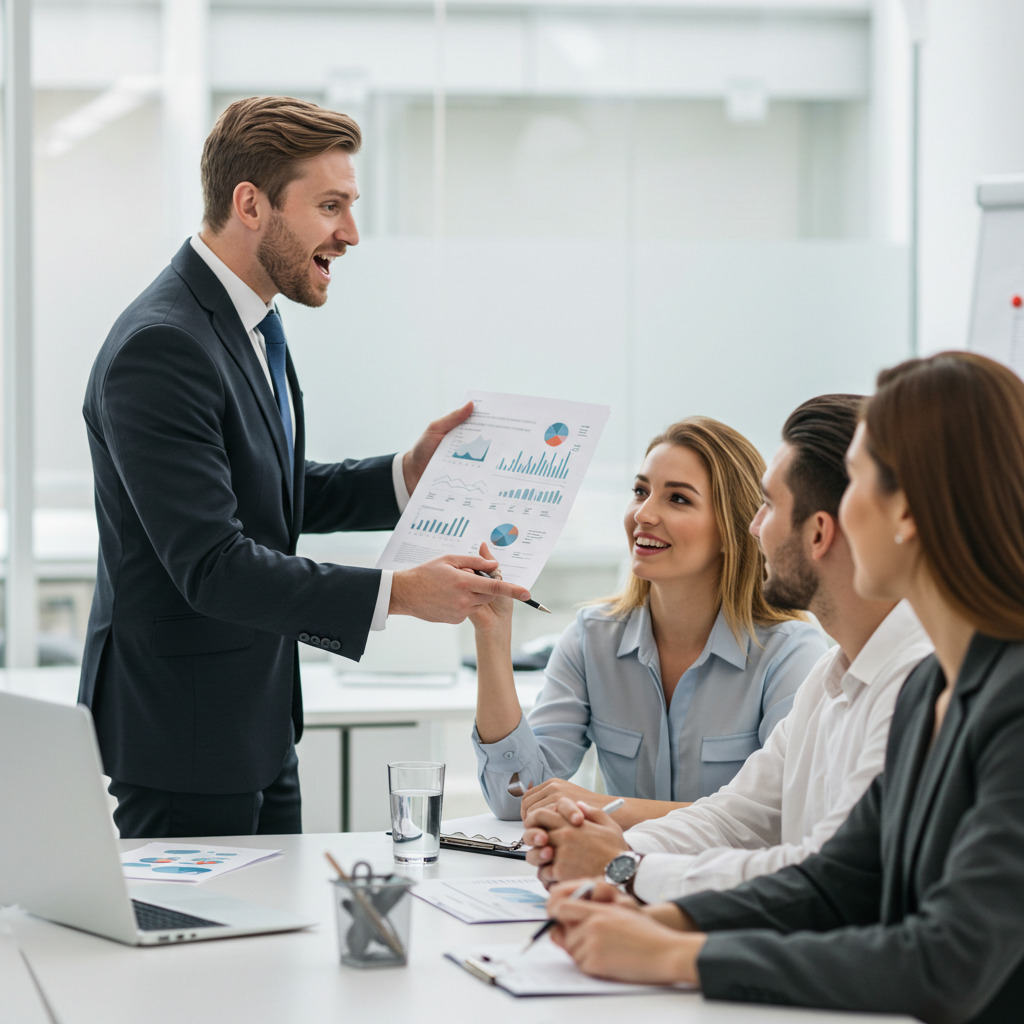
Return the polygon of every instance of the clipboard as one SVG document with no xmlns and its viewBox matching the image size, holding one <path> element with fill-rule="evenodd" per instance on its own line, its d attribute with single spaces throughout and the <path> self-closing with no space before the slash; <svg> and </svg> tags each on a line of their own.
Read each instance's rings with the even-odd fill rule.
<svg viewBox="0 0 1024 1024">
<path fill-rule="evenodd" d="M 564 950 L 550 942 L 537 943 L 525 952 L 518 946 L 509 945 L 472 947 L 444 953 L 445 957 L 481 981 L 499 988 L 516 997 L 565 995 L 663 994 L 696 989 L 692 986 L 655 986 L 609 981 L 584 975 Z"/>
<path fill-rule="evenodd" d="M 523 825 L 521 821 L 503 821 L 489 813 L 441 821 L 440 846 L 449 849 L 458 849 L 524 860 L 529 848 L 523 843 Z"/>
<path fill-rule="evenodd" d="M 459 849 L 522 860 L 526 857 L 528 849 L 521 838 L 508 843 L 496 837 L 479 834 L 469 836 L 462 832 L 454 832 L 446 834 L 442 832 L 440 836 L 440 846 L 449 849 Z"/>
</svg>

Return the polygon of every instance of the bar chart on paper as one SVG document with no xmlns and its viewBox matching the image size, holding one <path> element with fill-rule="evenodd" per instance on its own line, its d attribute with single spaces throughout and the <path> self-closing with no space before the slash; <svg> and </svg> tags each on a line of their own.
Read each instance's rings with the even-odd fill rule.
<svg viewBox="0 0 1024 1024">
<path fill-rule="evenodd" d="M 458 538 L 463 536 L 470 522 L 466 517 L 462 516 L 453 520 L 448 521 L 425 517 L 421 518 L 414 524 L 409 527 L 411 531 L 447 537 Z"/>
<path fill-rule="evenodd" d="M 498 496 L 503 498 L 549 504 L 560 504 L 562 500 L 562 492 L 558 490 L 542 490 L 534 488 L 518 488 L 499 491 Z"/>
<path fill-rule="evenodd" d="M 538 458 L 520 451 L 516 455 L 499 461 L 496 470 L 513 474 L 563 480 L 569 477 L 571 451 L 561 458 L 553 458 L 548 455 L 542 455 Z"/>
<path fill-rule="evenodd" d="M 428 465 L 378 563 L 378 569 L 401 569 L 443 555 L 476 555 L 484 542 L 501 567 L 503 578 L 527 587 L 532 586 L 556 543 L 588 467 L 609 414 L 608 406 L 488 392 L 470 392 L 466 397 L 474 402 L 473 414 L 444 438 Z"/>
</svg>

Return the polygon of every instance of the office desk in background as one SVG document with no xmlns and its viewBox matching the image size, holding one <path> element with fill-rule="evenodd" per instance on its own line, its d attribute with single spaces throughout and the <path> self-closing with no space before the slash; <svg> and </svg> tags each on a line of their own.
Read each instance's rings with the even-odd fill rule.
<svg viewBox="0 0 1024 1024">
<path fill-rule="evenodd" d="M 316 928 L 302 932 L 146 948 L 129 947 L 28 916 L 15 909 L 0 910 L 0 930 L 10 930 L 22 948 L 59 1024 L 181 1024 L 186 1021 L 258 1024 L 291 1024 L 367 1020 L 388 1024 L 472 1024 L 530 1019 L 531 1024 L 565 1024 L 572 1021 L 614 1024 L 633 1019 L 655 1024 L 893 1024 L 910 1021 L 906 1017 L 833 1013 L 705 1001 L 699 993 L 683 992 L 630 996 L 516 998 L 485 984 L 442 957 L 444 951 L 473 944 L 508 943 L 522 945 L 536 924 L 467 925 L 418 899 L 413 900 L 409 966 L 401 968 L 359 970 L 339 965 L 329 867 L 323 855 L 327 850 L 348 870 L 357 859 L 368 859 L 376 871 L 392 870 L 391 842 L 382 832 L 271 837 L 219 837 L 218 842 L 283 849 L 283 855 L 210 880 L 203 888 L 286 908 L 320 921 Z M 437 865 L 418 869 L 424 878 L 532 874 L 528 864 L 471 853 L 443 849 Z M 68 836 L 69 855 L 73 855 L 74 836 Z"/>
<path fill-rule="evenodd" d="M 443 753 L 429 747 L 430 735 L 411 736 L 414 727 L 459 723 L 459 752 L 465 754 L 468 787 L 478 796 L 470 740 L 476 700 L 476 679 L 474 671 L 462 668 L 448 685 L 433 685 L 410 678 L 409 684 L 352 682 L 353 677 L 339 673 L 334 661 L 302 663 L 305 737 L 299 746 L 300 770 L 307 824 L 320 831 L 384 828 L 387 818 L 387 781 L 383 763 L 389 759 L 438 759 Z M 77 666 L 0 671 L 0 688 L 44 700 L 73 703 L 77 697 L 79 673 Z M 517 690 L 525 710 L 532 707 L 544 679 L 541 672 L 516 673 Z M 477 806 L 461 808 L 450 798 L 446 814 L 453 817 L 485 810 L 481 796 Z M 365 765 L 370 751 L 380 751 L 371 765 Z M 458 780 L 446 779 L 446 793 Z M 387 730 L 399 730 L 398 735 L 389 735 Z M 324 810 L 317 815 L 317 800 Z M 372 813 L 379 806 L 379 820 Z"/>
</svg>

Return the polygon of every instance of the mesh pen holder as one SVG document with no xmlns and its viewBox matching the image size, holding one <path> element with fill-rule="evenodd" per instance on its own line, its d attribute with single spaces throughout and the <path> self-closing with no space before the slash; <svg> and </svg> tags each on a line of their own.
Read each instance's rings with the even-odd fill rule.
<svg viewBox="0 0 1024 1024">
<path fill-rule="evenodd" d="M 406 966 L 410 927 L 411 901 L 409 890 L 414 883 L 411 879 L 400 875 L 374 875 L 367 862 L 358 862 L 348 878 L 331 880 L 334 891 L 338 939 L 341 963 L 358 968 L 400 966 Z"/>
</svg>

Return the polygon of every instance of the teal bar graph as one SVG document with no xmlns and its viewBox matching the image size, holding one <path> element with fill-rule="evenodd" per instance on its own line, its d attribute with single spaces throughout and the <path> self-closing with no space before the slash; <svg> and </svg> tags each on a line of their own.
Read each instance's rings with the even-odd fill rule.
<svg viewBox="0 0 1024 1024">
<path fill-rule="evenodd" d="M 459 517 L 452 521 L 447 521 L 423 518 L 414 524 L 410 529 L 442 536 L 449 536 L 455 538 L 460 538 L 464 535 L 469 523 L 468 519 L 464 517 Z"/>
<path fill-rule="evenodd" d="M 558 504 L 562 502 L 562 492 L 558 490 L 541 490 L 534 488 L 517 488 L 498 492 L 500 497 L 531 502 L 551 504 Z"/>
<path fill-rule="evenodd" d="M 553 479 L 564 479 L 568 476 L 571 451 L 559 459 L 546 453 L 537 459 L 533 456 L 525 456 L 521 450 L 515 458 L 499 460 L 497 470 Z"/>
</svg>

